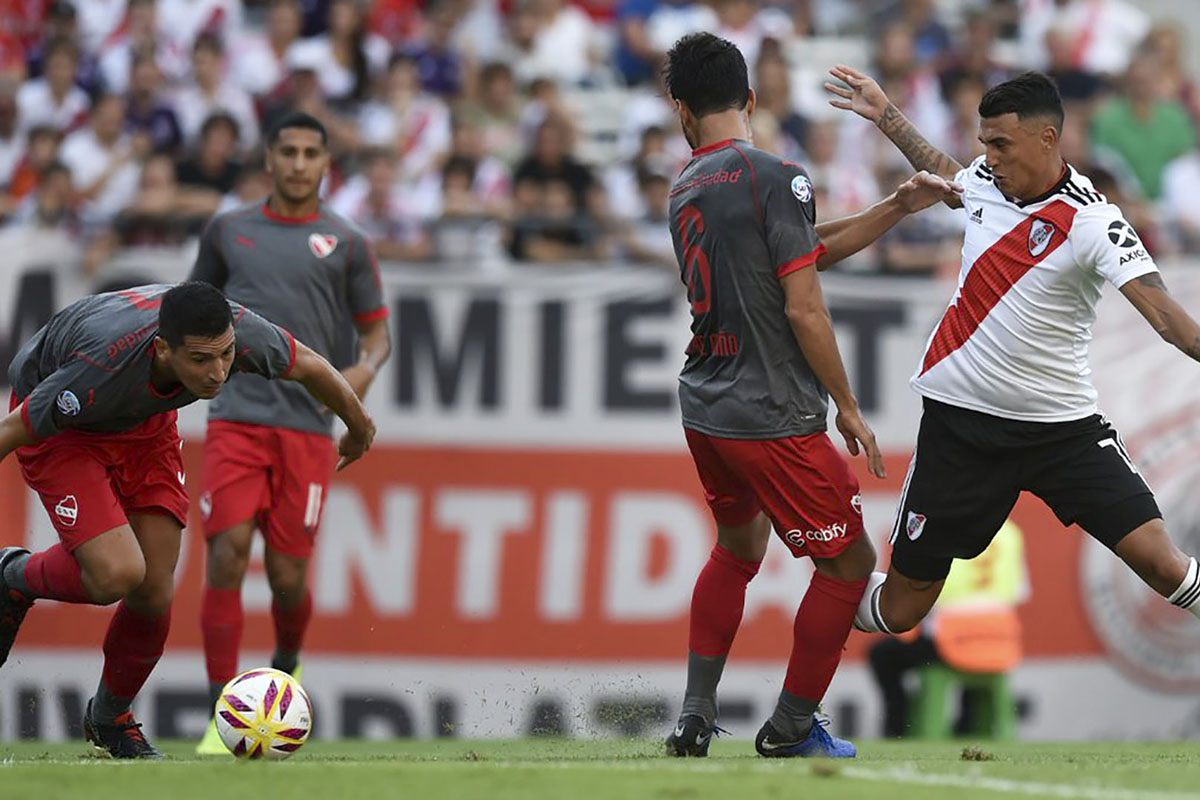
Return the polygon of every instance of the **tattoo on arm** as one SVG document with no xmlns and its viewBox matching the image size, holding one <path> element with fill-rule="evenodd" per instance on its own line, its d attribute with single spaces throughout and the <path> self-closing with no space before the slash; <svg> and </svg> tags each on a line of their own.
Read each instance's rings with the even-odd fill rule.
<svg viewBox="0 0 1200 800">
<path fill-rule="evenodd" d="M 1139 277 L 1135 279 L 1140 285 L 1166 292 L 1167 288 L 1161 277 L 1161 273 L 1153 272 Z"/>
<path fill-rule="evenodd" d="M 878 124 L 880 129 L 898 148 L 914 168 L 951 178 L 963 167 L 957 161 L 930 144 L 910 121 L 906 119 L 894 103 L 888 103 Z"/>
</svg>

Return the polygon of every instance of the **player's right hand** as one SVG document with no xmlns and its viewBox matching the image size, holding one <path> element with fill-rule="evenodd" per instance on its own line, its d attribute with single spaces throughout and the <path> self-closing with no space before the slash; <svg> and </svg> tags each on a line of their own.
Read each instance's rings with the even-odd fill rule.
<svg viewBox="0 0 1200 800">
<path fill-rule="evenodd" d="M 835 421 L 837 429 L 844 437 L 848 451 L 853 455 L 858 455 L 861 449 L 865 451 L 868 463 L 868 471 L 877 478 L 887 477 L 881 453 L 874 434 L 857 409 L 851 410 L 839 409 Z"/>
<path fill-rule="evenodd" d="M 340 458 L 336 467 L 336 471 L 340 471 L 347 466 L 362 457 L 370 449 L 376 430 L 373 422 L 368 416 L 366 428 L 360 431 L 348 431 L 344 433 L 339 442 L 338 451 Z"/>
<path fill-rule="evenodd" d="M 839 64 L 828 73 L 837 80 L 843 82 L 845 86 L 828 82 L 823 85 L 829 91 L 841 99 L 833 98 L 829 100 L 830 104 L 838 109 L 850 110 L 874 123 L 878 124 L 890 101 L 876 81 L 867 75 L 851 67 Z"/>
</svg>

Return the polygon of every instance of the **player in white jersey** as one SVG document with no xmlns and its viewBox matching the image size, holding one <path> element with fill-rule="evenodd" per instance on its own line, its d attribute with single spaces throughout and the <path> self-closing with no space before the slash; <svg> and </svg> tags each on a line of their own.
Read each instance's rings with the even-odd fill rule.
<svg viewBox="0 0 1200 800">
<path fill-rule="evenodd" d="M 986 153 L 965 167 L 929 144 L 869 76 L 841 65 L 830 72 L 841 84 L 827 83 L 835 107 L 851 110 L 875 123 L 916 167 L 957 181 L 966 191 L 947 202 L 966 210 L 962 266 L 955 296 L 929 341 L 911 384 L 923 397 L 924 413 L 892 534 L 894 548 L 890 572 L 873 574 L 855 620 L 862 630 L 895 633 L 909 630 L 924 618 L 939 595 L 953 558 L 973 558 L 985 549 L 1024 490 L 1041 498 L 1065 525 L 1076 523 L 1122 558 L 1151 588 L 1200 618 L 1200 567 L 1170 539 L 1153 495 L 1111 424 L 1099 413 L 1086 351 L 1103 282 L 1112 282 L 1165 340 L 1200 361 L 1200 326 L 1170 297 L 1154 262 L 1120 211 L 1061 158 L 1059 143 L 1064 113 L 1056 86 L 1044 74 L 1030 72 L 991 88 L 980 101 L 980 136 Z"/>
</svg>

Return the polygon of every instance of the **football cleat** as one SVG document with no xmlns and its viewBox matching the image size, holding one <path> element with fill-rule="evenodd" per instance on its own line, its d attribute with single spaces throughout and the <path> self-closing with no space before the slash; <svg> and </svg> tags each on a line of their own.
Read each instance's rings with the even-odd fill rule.
<svg viewBox="0 0 1200 800">
<path fill-rule="evenodd" d="M 689 714 L 681 717 L 672 733 L 666 739 L 666 752 L 668 756 L 677 757 L 707 757 L 711 738 L 716 734 L 725 732 L 714 724 L 707 724 L 700 715 Z"/>
<path fill-rule="evenodd" d="M 4 568 L 14 559 L 30 552 L 24 548 L 12 546 L 0 548 L 0 667 L 6 662 L 22 623 L 33 602 L 15 589 L 9 588 L 3 581 Z"/>
<path fill-rule="evenodd" d="M 814 716 L 813 724 L 808 734 L 800 740 L 787 742 L 769 722 L 765 723 L 756 736 L 755 745 L 758 754 L 765 757 L 808 757 L 853 758 L 858 754 L 855 745 L 849 741 L 834 736 L 827 731 L 828 718 Z"/>
<path fill-rule="evenodd" d="M 135 722 L 131 711 L 127 711 L 118 716 L 113 723 L 101 723 L 94 720 L 92 713 L 92 699 L 88 700 L 83 722 L 85 738 L 97 748 L 108 752 L 114 759 L 163 759 L 163 754 L 150 744 L 141 730 L 142 724 Z"/>
</svg>

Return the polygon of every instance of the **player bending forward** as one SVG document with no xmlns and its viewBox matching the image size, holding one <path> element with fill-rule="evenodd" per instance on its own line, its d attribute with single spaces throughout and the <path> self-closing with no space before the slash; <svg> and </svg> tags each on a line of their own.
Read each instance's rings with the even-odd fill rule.
<svg viewBox="0 0 1200 800">
<path fill-rule="evenodd" d="M 864 448 L 872 474 L 883 477 L 882 458 L 848 384 L 815 271 L 865 247 L 904 216 L 955 194 L 956 186 L 936 176 L 918 175 L 884 201 L 854 216 L 814 226 L 813 188 L 802 167 L 751 147 L 749 119 L 756 103 L 738 47 L 710 34 L 694 34 L 678 41 L 667 56 L 666 81 L 694 156 L 671 190 L 670 218 L 676 253 L 692 310 L 692 339 L 680 380 L 680 399 L 687 440 L 717 526 L 717 544 L 696 582 L 691 606 L 687 686 L 679 723 L 666 741 L 669 755 L 706 756 L 717 716 L 716 689 L 741 618 L 746 588 L 764 557 L 772 525 L 795 557 L 811 556 L 816 572 L 795 619 L 793 648 L 776 711 L 757 734 L 756 747 L 762 756 L 854 756 L 854 745 L 831 736 L 814 714 L 833 676 L 876 555 L 863 530 L 858 483 L 825 432 L 829 395 L 838 406 L 836 424 L 852 454 Z"/>
<path fill-rule="evenodd" d="M 369 448 L 376 429 L 350 385 L 327 361 L 279 327 L 226 298 L 210 284 L 191 282 L 172 287 L 155 285 L 83 298 L 57 314 L 21 348 L 8 371 L 13 391 L 10 413 L 0 423 L 0 460 L 15 450 L 25 480 L 39 495 L 59 535 L 60 543 L 34 554 L 21 547 L 0 547 L 0 665 L 6 660 L 27 611 L 37 598 L 103 606 L 120 601 L 103 641 L 104 667 L 96 694 L 88 701 L 83 722 L 87 739 L 117 758 L 162 757 L 143 735 L 129 708 L 162 654 L 169 627 L 175 568 L 188 506 L 175 409 L 219 395 L 232 371 L 295 381 L 337 413 L 349 427 L 339 444 L 342 467 L 360 457 Z"/>
<path fill-rule="evenodd" d="M 1024 490 L 1041 498 L 1065 525 L 1076 523 L 1123 559 L 1148 585 L 1174 604 L 1200 617 L 1200 569 L 1171 541 L 1152 492 L 1129 457 L 1117 431 L 1099 412 L 1086 355 L 1103 281 L 1115 285 L 1165 340 L 1200 361 L 1200 327 L 1169 295 L 1154 262 L 1118 208 L 1095 190 L 1090 180 L 1062 160 L 1059 144 L 1064 113 L 1057 89 L 1047 76 L 1031 72 L 991 88 L 980 102 L 980 139 L 987 152 L 965 168 L 926 142 L 871 78 L 841 65 L 830 73 L 848 86 L 826 84 L 839 98 L 830 102 L 875 122 L 914 165 L 962 183 L 966 221 L 959 289 L 929 342 L 912 382 L 925 403 L 918 438 L 892 534 L 894 549 L 889 574 L 874 573 L 855 622 L 864 630 L 897 633 L 914 628 L 936 601 L 953 558 L 973 558 L 985 549 Z"/>
<path fill-rule="evenodd" d="M 241 593 L 255 526 L 262 530 L 276 641 L 271 666 L 299 677 L 299 652 L 313 604 L 305 578 L 333 465 L 330 413 L 300 387 L 245 374 L 234 377 L 222 395 L 210 405 L 200 504 L 208 554 L 201 622 L 212 710 L 222 687 L 236 675 L 243 620 Z M 273 184 L 270 197 L 214 218 L 205 231 L 191 277 L 220 287 L 230 298 L 287 328 L 327 359 L 333 357 L 345 320 L 353 320 L 359 336 L 359 359 L 342 373 L 360 399 L 391 350 L 377 264 L 369 241 L 352 225 L 320 204 L 318 190 L 330 163 L 325 129 L 315 117 L 298 112 L 286 116 L 268 133 L 266 162 Z M 222 755 L 227 752 L 211 720 L 197 753 Z"/>
</svg>

